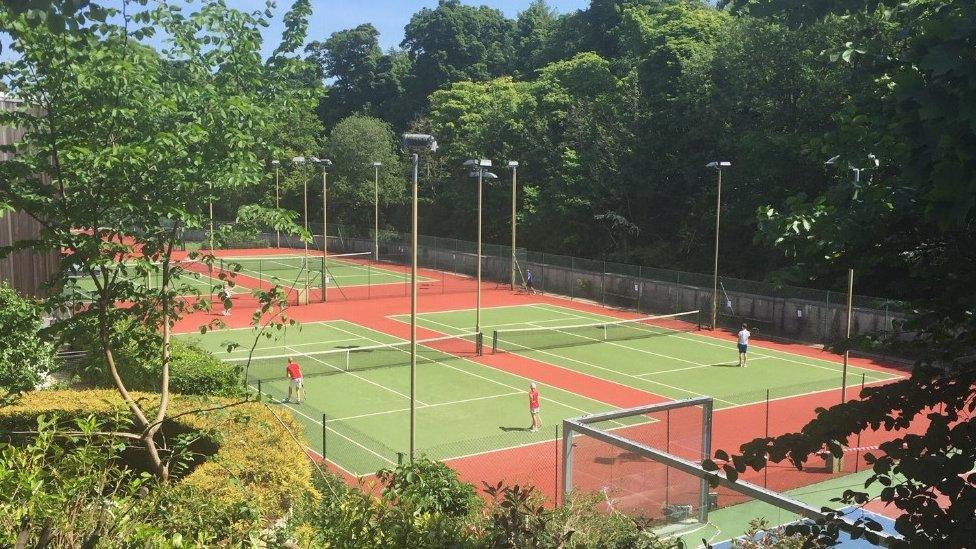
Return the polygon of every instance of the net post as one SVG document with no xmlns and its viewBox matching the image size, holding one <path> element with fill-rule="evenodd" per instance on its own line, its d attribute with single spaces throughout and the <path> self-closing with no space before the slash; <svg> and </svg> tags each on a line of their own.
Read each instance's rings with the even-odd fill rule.
<svg viewBox="0 0 976 549">
<path fill-rule="evenodd" d="M 702 460 L 709 459 L 712 453 L 711 444 L 711 440 L 713 403 L 713 399 L 709 399 L 702 405 Z M 700 522 L 704 524 L 708 522 L 709 488 L 709 481 L 703 477 L 700 481 L 699 517 Z"/>
<path fill-rule="evenodd" d="M 573 434 L 572 424 L 563 419 L 562 450 L 562 460 L 563 464 L 562 473 L 562 494 L 561 499 L 565 505 L 567 495 L 571 494 L 572 488 L 573 454 L 573 446 L 572 442 Z"/>
<path fill-rule="evenodd" d="M 322 454 L 323 462 L 326 458 L 327 452 L 326 440 L 327 432 L 327 418 L 325 412 L 322 415 Z"/>
<path fill-rule="evenodd" d="M 498 331 L 494 329 L 493 333 L 492 344 L 492 354 L 497 354 L 498 350 Z"/>
<path fill-rule="evenodd" d="M 483 332 L 478 332 L 476 335 L 476 356 L 483 356 Z"/>
<path fill-rule="evenodd" d="M 351 354 L 352 354 L 351 350 L 346 350 L 345 354 L 345 358 L 344 371 L 348 372 L 349 370 L 350 372 L 351 362 Z"/>
</svg>

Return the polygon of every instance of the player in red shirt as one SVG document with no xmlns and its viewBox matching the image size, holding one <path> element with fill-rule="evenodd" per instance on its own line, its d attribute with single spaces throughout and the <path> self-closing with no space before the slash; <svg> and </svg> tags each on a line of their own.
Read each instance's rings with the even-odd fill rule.
<svg viewBox="0 0 976 549">
<path fill-rule="evenodd" d="M 289 358 L 286 368 L 286 373 L 289 379 L 288 396 L 284 402 L 290 402 L 293 389 L 295 390 L 297 404 L 301 404 L 303 389 L 303 376 L 300 367 L 293 358 Z"/>
<path fill-rule="evenodd" d="M 539 393 L 535 382 L 530 383 L 529 398 L 529 406 L 532 422 L 531 431 L 534 432 L 538 431 L 541 426 L 541 420 L 539 415 L 540 411 Z"/>
</svg>

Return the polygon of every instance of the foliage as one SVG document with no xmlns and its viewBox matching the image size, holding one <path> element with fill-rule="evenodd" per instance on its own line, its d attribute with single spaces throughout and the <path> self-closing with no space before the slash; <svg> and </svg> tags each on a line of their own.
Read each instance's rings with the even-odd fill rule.
<svg viewBox="0 0 976 549">
<path fill-rule="evenodd" d="M 373 230 L 373 216 L 363 214 L 374 210 L 374 198 L 378 198 L 381 209 L 380 223 L 385 227 L 390 221 L 387 212 L 395 212 L 406 200 L 404 168 L 400 156 L 396 151 L 392 129 L 386 122 L 372 117 L 353 115 L 339 121 L 330 131 L 326 144 L 326 153 L 335 164 L 329 175 L 330 219 L 335 219 L 337 223 L 355 228 Z M 375 161 L 383 164 L 376 173 L 372 165 Z M 378 197 L 374 197 L 375 185 L 378 173 Z"/>
<path fill-rule="evenodd" d="M 242 376 L 239 368 L 218 360 L 213 354 L 180 340 L 172 340 L 170 344 L 170 389 L 177 394 L 217 396 L 240 396 L 243 392 Z M 115 350 L 116 368 L 131 389 L 150 392 L 158 390 L 162 373 L 162 366 L 159 355 L 155 351 L 161 344 L 161 336 L 142 327 L 130 320 L 122 320 L 115 325 L 112 345 Z M 86 351 L 86 358 L 80 367 L 82 375 L 100 387 L 113 387 L 114 383 L 105 362 L 104 354 L 100 350 L 96 335 L 97 327 L 90 323 L 72 333 L 72 345 L 77 349 Z"/>
<path fill-rule="evenodd" d="M 765 517 L 750 521 L 749 526 L 743 537 L 733 540 L 733 547 L 737 549 L 802 549 L 810 546 L 808 538 L 800 534 L 788 534 L 783 527 L 773 527 Z"/>
<path fill-rule="evenodd" d="M 169 343 L 171 326 L 182 314 L 209 307 L 209 299 L 182 300 L 181 265 L 171 260 L 182 230 L 207 227 L 207 204 L 261 183 L 267 158 L 273 154 L 278 122 L 296 111 L 311 109 L 313 99 L 306 62 L 290 56 L 304 40 L 309 1 L 298 0 L 289 14 L 282 43 L 267 62 L 260 60 L 261 30 L 271 11 L 244 13 L 214 1 L 189 14 L 166 2 L 124 1 L 118 9 L 97 3 L 66 0 L 48 3 L 4 3 L 0 9 L 0 24 L 9 36 L 16 59 L 0 66 L 0 78 L 22 102 L 22 108 L 0 112 L 0 124 L 23 129 L 24 135 L 4 152 L 17 153 L 0 164 L 0 209 L 20 209 L 43 225 L 39 238 L 0 249 L 1 256 L 23 247 L 60 253 L 62 258 L 52 286 L 78 273 L 91 279 L 94 301 L 61 325 L 97 319 L 99 343 L 114 383 L 142 430 L 142 441 L 160 479 L 168 476 L 153 440 L 168 410 Z M 153 418 L 130 396 L 125 380 L 118 375 L 110 342 L 111 328 L 120 316 L 130 316 L 163 334 L 156 351 L 161 365 L 158 405 Z M 157 51 L 139 41 L 161 33 L 165 47 Z M 52 311 L 69 304 L 59 293 L 46 301 Z M 159 275 L 160 284 L 152 288 L 136 282 L 149 274 Z M 278 291 L 260 293 L 264 303 L 281 303 Z"/>
<path fill-rule="evenodd" d="M 4 281 L 0 285 L 0 398 L 12 395 L 35 388 L 45 374 L 54 368 L 54 346 L 40 335 L 43 325 L 42 309 L 40 305 L 21 296 Z"/>
<path fill-rule="evenodd" d="M 184 432 L 184 436 L 168 441 L 171 446 L 166 457 L 174 462 L 174 470 L 181 473 L 150 511 L 163 513 L 167 531 L 189 535 L 197 529 L 221 539 L 243 539 L 280 517 L 293 505 L 308 497 L 317 498 L 317 492 L 313 489 L 311 467 L 302 447 L 284 434 L 283 428 L 299 434 L 302 428 L 287 414 L 278 418 L 266 407 L 257 403 L 237 404 L 227 399 L 181 396 L 174 399 L 172 412 L 175 419 L 167 421 L 167 433 Z M 0 409 L 0 431 L 36 430 L 38 417 L 59 418 L 55 427 L 62 431 L 77 431 L 76 423 L 93 421 L 100 426 L 95 431 L 133 428 L 126 416 L 127 406 L 114 390 L 94 390 L 90 391 L 49 391 L 30 393 L 13 405 Z M 71 463 L 59 461 L 59 468 L 90 467 L 89 463 L 116 463 L 113 459 L 126 445 L 100 437 L 83 437 L 91 450 Z M 125 453 L 125 461 L 134 466 L 144 461 L 138 453 Z M 141 402 L 152 402 L 152 395 L 134 392 L 132 396 Z M 103 468 L 109 474 L 126 474 L 122 470 Z M 155 486 L 157 481 L 141 477 L 146 486 Z"/>
<path fill-rule="evenodd" d="M 379 471 L 377 477 L 383 487 L 382 496 L 393 505 L 401 506 L 416 514 L 441 514 L 454 518 L 461 518 L 469 515 L 480 506 L 473 486 L 459 481 L 456 471 L 441 463 L 430 461 L 424 457 L 393 468 Z"/>
</svg>

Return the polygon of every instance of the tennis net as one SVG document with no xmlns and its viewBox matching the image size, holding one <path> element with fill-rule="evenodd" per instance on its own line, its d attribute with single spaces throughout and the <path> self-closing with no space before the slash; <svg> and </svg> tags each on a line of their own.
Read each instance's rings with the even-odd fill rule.
<svg viewBox="0 0 976 549">
<path fill-rule="evenodd" d="M 246 371 L 246 379 L 250 383 L 266 380 L 284 380 L 287 359 L 293 358 L 300 363 L 304 377 L 327 375 L 409 365 L 411 360 L 410 353 L 410 341 L 388 344 L 375 345 L 308 353 L 298 353 L 252 357 L 249 364 L 247 358 L 222 359 Z M 447 336 L 417 341 L 417 365 L 441 363 L 482 354 L 483 338 L 481 333 L 470 333 L 454 336 Z"/>
<path fill-rule="evenodd" d="M 701 329 L 700 311 L 696 310 L 682 313 L 646 317 L 635 319 L 594 323 L 493 331 L 492 352 L 510 351 L 515 352 L 594 344 L 595 343 L 629 340 L 660 336 Z"/>
</svg>

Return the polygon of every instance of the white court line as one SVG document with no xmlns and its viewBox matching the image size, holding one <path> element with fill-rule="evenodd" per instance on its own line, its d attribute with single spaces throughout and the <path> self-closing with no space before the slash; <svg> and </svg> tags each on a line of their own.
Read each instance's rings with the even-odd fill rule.
<svg viewBox="0 0 976 549">
<path fill-rule="evenodd" d="M 516 391 L 520 391 L 524 392 L 524 390 L 514 386 L 476 374 L 476 373 L 461 369 L 446 363 L 427 359 L 428 361 L 441 366 L 456 370 L 460 372 Z M 548 401 L 573 410 L 586 414 L 591 414 L 592 412 L 578 408 L 551 398 L 547 398 Z M 459 360 L 476 366 L 480 368 L 491 368 L 477 362 L 464 358 L 451 356 L 454 359 Z M 588 397 L 580 397 L 608 406 L 613 409 L 618 409 L 620 407 Z M 508 372 L 502 372 L 502 373 L 527 381 L 531 381 L 530 379 Z M 364 336 L 363 338 L 385 345 L 386 343 L 373 339 Z M 405 339 L 399 343 L 407 342 Z M 355 335 L 352 332 L 346 332 Z M 410 352 L 403 350 L 406 353 Z"/>
<path fill-rule="evenodd" d="M 500 448 L 491 449 L 452 457 L 444 458 L 440 461 L 446 462 L 499 452 L 536 445 L 545 444 L 550 444 L 562 440 L 561 438 L 550 438 L 539 441 L 522 443 Z M 631 427 L 636 427 L 658 423 L 662 420 L 652 418 L 638 423 L 630 424 L 620 424 L 618 421 L 618 426 L 605 429 L 605 431 L 615 431 Z"/>
<path fill-rule="evenodd" d="M 361 341 L 361 338 L 347 338 L 345 339 L 331 340 L 315 342 L 277 345 L 273 346 L 259 347 L 255 349 L 255 352 L 273 349 L 280 349 L 316 345 L 329 345 L 335 343 L 357 341 Z M 226 354 L 243 353 L 249 353 L 251 349 L 238 348 Z M 320 351 L 310 351 L 309 353 L 316 353 L 333 351 L 346 350 L 342 348 L 327 348 Z M 268 356 L 263 356 L 259 354 L 255 354 L 254 359 L 263 358 L 268 358 Z M 308 353 L 299 351 L 304 355 Z M 240 358 L 230 357 L 238 360 Z M 273 357 L 278 355 L 269 355 Z"/>
<path fill-rule="evenodd" d="M 519 391 L 501 394 L 478 397 L 473 398 L 419 406 L 415 409 L 424 409 L 451 405 L 465 403 L 482 400 L 492 399 L 525 394 L 525 391 Z M 343 421 L 376 416 L 397 413 L 410 410 L 410 408 L 402 408 L 400 409 L 390 410 L 336 418 L 334 420 Z"/>
<path fill-rule="evenodd" d="M 396 466 L 396 463 L 378 453 L 329 427 L 325 427 L 330 431 L 356 445 L 370 453 L 391 464 Z M 285 407 L 290 409 L 294 413 L 306 418 L 321 427 L 322 425 L 321 421 L 310 416 L 309 416 L 296 407 L 286 403 L 282 403 Z M 353 475 L 357 477 L 361 475 Z M 252 388 L 257 389 L 252 386 Z M 347 472 L 352 472 L 347 470 Z"/>
<path fill-rule="evenodd" d="M 525 357 L 527 352 L 535 352 L 578 363 L 583 365 L 617 374 L 682 392 L 698 396 L 709 396 L 707 395 L 679 387 L 652 380 L 645 379 L 633 374 L 629 374 L 612 369 L 600 366 L 573 358 L 543 350 L 530 348 L 522 345 L 517 346 L 523 347 L 526 351 L 513 351 Z M 712 397 L 715 400 L 731 404 L 735 404 L 718 398 Z M 604 343 L 613 343 L 609 342 L 601 342 Z M 601 340 L 593 340 L 599 342 Z M 620 346 L 626 348 L 630 347 Z"/>
<path fill-rule="evenodd" d="M 541 353 L 575 362 L 598 369 L 615 373 L 650 383 L 666 387 L 698 396 L 706 396 L 699 393 L 672 386 L 659 382 L 643 379 L 631 374 L 627 374 L 617 371 L 567 357 L 535 349 L 526 348 L 527 350 Z M 442 325 L 452 329 L 456 329 L 455 327 L 428 319 L 425 319 L 429 322 Z M 525 355 L 516 351 L 515 354 Z M 561 367 L 556 364 L 551 364 L 556 367 Z M 526 357 L 531 359 L 533 357 Z"/>
<path fill-rule="evenodd" d="M 344 373 L 361 380 L 408 399 L 408 396 L 393 389 L 367 379 L 354 373 L 342 369 L 317 358 L 312 355 L 303 355 L 292 349 L 296 354 L 315 361 L 330 367 L 336 370 L 340 373 Z M 416 402 L 426 405 L 417 398 Z"/>
<path fill-rule="evenodd" d="M 640 377 L 678 372 L 703 368 L 706 368 L 718 366 L 727 366 L 729 367 L 738 366 L 738 362 L 729 362 L 727 363 L 721 363 L 709 365 L 691 366 L 691 367 L 649 372 L 641 374 L 636 374 Z M 772 357 L 762 356 L 755 358 L 751 358 L 747 361 L 751 363 L 755 361 L 771 358 Z"/>
<path fill-rule="evenodd" d="M 752 356 L 767 358 L 771 358 L 799 364 L 811 367 L 833 371 L 838 373 L 843 370 L 839 367 L 833 368 L 781 356 L 756 353 Z M 690 341 L 705 345 L 720 347 L 724 349 L 730 348 L 729 345 L 710 341 L 706 341 L 702 339 L 683 336 L 678 333 L 664 334 L 668 337 Z M 877 381 L 904 378 L 904 376 L 894 375 L 891 377 L 883 378 L 867 375 L 868 378 Z M 752 347 L 783 354 L 791 354 L 786 352 L 767 348 L 757 345 L 749 344 Z M 840 366 L 835 362 L 814 357 L 804 357 L 813 360 L 824 362 L 836 366 Z M 538 305 L 532 304 L 531 307 L 540 308 L 544 310 L 552 310 L 547 304 Z M 851 367 L 865 372 L 880 373 L 872 370 L 856 366 Z M 590 317 L 579 316 L 576 318 L 594 320 Z M 556 306 L 563 310 L 564 308 L 560 306 Z"/>
</svg>

